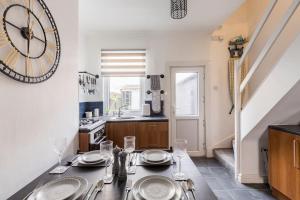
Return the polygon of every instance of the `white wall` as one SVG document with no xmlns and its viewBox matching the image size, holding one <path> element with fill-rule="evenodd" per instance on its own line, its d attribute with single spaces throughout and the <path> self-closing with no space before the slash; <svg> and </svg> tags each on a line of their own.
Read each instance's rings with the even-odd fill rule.
<svg viewBox="0 0 300 200">
<path fill-rule="evenodd" d="M 0 93 L 1 97 L 0 110 L 1 114 L 0 119 L 0 192 L 0 199 L 6 199 L 25 185 L 31 181 L 53 165 L 57 160 L 49 141 L 50 137 L 63 134 L 68 137 L 69 147 L 67 154 L 74 152 L 77 148 L 78 114 L 78 83 L 77 79 L 78 63 L 78 0 L 47 0 L 45 1 L 53 15 L 57 24 L 61 38 L 62 50 L 62 57 L 57 71 L 52 78 L 42 84 L 31 85 L 20 83 L 8 78 L 0 73 Z"/>
</svg>

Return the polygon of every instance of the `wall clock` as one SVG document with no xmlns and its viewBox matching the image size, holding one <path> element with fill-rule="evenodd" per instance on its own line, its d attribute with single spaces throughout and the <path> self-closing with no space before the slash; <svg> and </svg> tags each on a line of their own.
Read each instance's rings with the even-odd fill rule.
<svg viewBox="0 0 300 200">
<path fill-rule="evenodd" d="M 0 27 L 0 71 L 15 80 L 26 83 L 40 83 L 50 78 L 55 72 L 59 63 L 61 51 L 60 39 L 56 25 L 52 16 L 44 1 L 40 0 L 0 0 L 0 14 L 1 18 Z"/>
</svg>

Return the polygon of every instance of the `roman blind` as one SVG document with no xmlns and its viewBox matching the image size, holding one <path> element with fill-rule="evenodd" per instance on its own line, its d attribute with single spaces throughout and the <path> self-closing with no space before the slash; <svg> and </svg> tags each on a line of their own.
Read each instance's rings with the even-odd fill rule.
<svg viewBox="0 0 300 200">
<path fill-rule="evenodd" d="M 101 75 L 104 76 L 112 76 L 116 77 L 121 76 L 145 76 L 146 66 L 146 50 L 144 49 L 120 50 L 114 50 L 104 49 L 102 50 L 101 51 Z"/>
</svg>

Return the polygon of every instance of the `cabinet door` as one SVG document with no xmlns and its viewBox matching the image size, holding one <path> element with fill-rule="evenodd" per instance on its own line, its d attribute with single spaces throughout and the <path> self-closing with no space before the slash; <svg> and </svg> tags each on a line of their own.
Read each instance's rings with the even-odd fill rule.
<svg viewBox="0 0 300 200">
<path fill-rule="evenodd" d="M 295 161 L 294 165 L 296 172 L 296 198 L 294 199 L 300 200 L 300 136 L 295 136 L 294 145 L 294 163 Z"/>
<path fill-rule="evenodd" d="M 112 140 L 114 144 L 114 146 L 117 145 L 122 148 L 124 147 L 124 137 L 127 136 L 135 136 L 135 123 L 133 122 L 115 122 L 111 123 L 107 123 L 106 126 L 106 134 L 109 140 Z"/>
<path fill-rule="evenodd" d="M 273 190 L 274 194 L 278 193 L 278 191 L 287 197 L 296 200 L 300 200 L 296 198 L 297 193 L 296 192 L 297 188 L 296 181 L 296 168 L 294 167 L 295 163 L 294 157 L 295 149 L 295 136 L 291 134 L 271 129 L 270 128 L 269 139 L 269 182 Z"/>
<path fill-rule="evenodd" d="M 168 123 L 166 122 L 142 122 L 137 124 L 136 134 L 138 138 L 138 145 L 140 149 L 157 148 L 164 148 L 162 149 L 168 148 Z"/>
</svg>

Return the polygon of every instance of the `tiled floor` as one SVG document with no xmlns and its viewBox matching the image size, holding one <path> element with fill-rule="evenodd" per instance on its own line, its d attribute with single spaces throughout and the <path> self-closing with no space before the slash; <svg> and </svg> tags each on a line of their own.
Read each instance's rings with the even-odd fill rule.
<svg viewBox="0 0 300 200">
<path fill-rule="evenodd" d="M 207 182 L 219 200 L 275 200 L 271 195 L 267 184 L 252 184 L 248 185 L 242 184 L 238 182 L 234 179 L 234 175 L 227 169 L 220 164 L 216 159 L 210 158 L 197 158 L 193 157 L 192 159 Z"/>
</svg>

